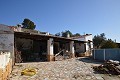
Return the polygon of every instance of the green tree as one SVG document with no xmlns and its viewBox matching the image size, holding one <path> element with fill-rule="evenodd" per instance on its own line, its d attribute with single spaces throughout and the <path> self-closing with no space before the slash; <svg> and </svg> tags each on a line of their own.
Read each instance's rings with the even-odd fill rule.
<svg viewBox="0 0 120 80">
<path fill-rule="evenodd" d="M 62 37 L 67 37 L 68 33 L 69 34 L 71 38 L 72 34 L 73 33 L 69 31 L 69 30 L 64 31 L 66 32 L 60 32 L 62 33 Z"/>
<path fill-rule="evenodd" d="M 104 49 L 107 48 L 118 48 L 118 46 L 115 42 L 110 39 L 106 40 L 105 43 L 100 47 Z"/>
<path fill-rule="evenodd" d="M 78 33 L 74 34 L 71 36 L 76 37 L 81 35 Z"/>
<path fill-rule="evenodd" d="M 101 34 L 96 36 L 96 34 L 93 39 L 94 48 L 101 48 L 101 46 L 105 43 L 106 39 L 105 34 L 103 33 Z"/>
<path fill-rule="evenodd" d="M 35 22 L 33 22 L 29 19 L 25 18 L 22 24 L 23 26 L 23 28 L 30 29 L 35 29 L 36 27 L 37 26 L 33 23 Z"/>
<path fill-rule="evenodd" d="M 74 34 L 73 35 L 71 31 L 67 30 L 61 32 L 59 32 L 54 35 L 57 36 L 67 37 L 68 33 L 70 37 L 74 37 L 79 36 L 81 35 L 78 33 Z"/>
<path fill-rule="evenodd" d="M 60 31 L 59 33 L 56 33 L 55 36 L 61 36 L 61 35 Z"/>
</svg>

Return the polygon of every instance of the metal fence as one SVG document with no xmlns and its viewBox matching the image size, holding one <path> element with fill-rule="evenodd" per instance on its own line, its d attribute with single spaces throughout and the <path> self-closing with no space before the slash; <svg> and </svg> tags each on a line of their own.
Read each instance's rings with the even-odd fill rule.
<svg viewBox="0 0 120 80">
<path fill-rule="evenodd" d="M 106 60 L 116 60 L 120 61 L 120 49 L 95 49 L 91 52 L 93 53 L 92 56 L 94 59 L 103 61 Z"/>
</svg>

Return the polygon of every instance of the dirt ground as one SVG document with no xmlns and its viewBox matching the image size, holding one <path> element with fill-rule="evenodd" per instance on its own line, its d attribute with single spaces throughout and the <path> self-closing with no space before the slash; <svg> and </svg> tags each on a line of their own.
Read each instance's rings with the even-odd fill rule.
<svg viewBox="0 0 120 80">
<path fill-rule="evenodd" d="M 100 62 L 93 60 L 89 58 L 81 57 L 77 58 L 74 58 L 66 60 L 60 61 L 44 62 L 38 62 L 22 63 L 16 63 L 10 76 L 10 80 L 120 80 L 120 76 L 112 75 L 102 74 L 95 72 L 92 68 L 92 66 L 97 66 L 101 64 L 103 62 Z M 26 68 L 31 68 L 36 69 L 37 73 L 33 76 L 29 76 L 21 75 L 21 71 Z"/>
</svg>

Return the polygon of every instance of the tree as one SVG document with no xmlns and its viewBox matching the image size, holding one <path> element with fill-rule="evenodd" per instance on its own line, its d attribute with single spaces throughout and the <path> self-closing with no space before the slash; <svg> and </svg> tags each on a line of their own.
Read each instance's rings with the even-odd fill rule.
<svg viewBox="0 0 120 80">
<path fill-rule="evenodd" d="M 66 31 L 59 32 L 54 35 L 57 36 L 67 37 L 69 33 L 70 38 L 71 37 L 77 37 L 81 35 L 78 33 L 72 34 L 72 32 L 68 30 L 64 30 Z"/>
<path fill-rule="evenodd" d="M 69 34 L 71 38 L 72 34 L 73 33 L 69 31 L 69 30 L 64 31 L 66 32 L 60 32 L 62 33 L 62 37 L 67 37 L 68 33 Z"/>
<path fill-rule="evenodd" d="M 100 47 L 104 49 L 107 48 L 118 48 L 118 46 L 115 42 L 110 39 L 106 40 L 106 42 Z"/>
<path fill-rule="evenodd" d="M 34 24 L 35 23 L 30 20 L 26 18 L 25 18 L 22 24 L 23 26 L 23 28 L 30 29 L 35 29 L 36 25 Z"/>
<path fill-rule="evenodd" d="M 93 43 L 95 48 L 101 48 L 101 46 L 105 43 L 106 39 L 106 38 L 104 33 L 101 34 L 96 36 L 96 34 L 93 39 Z"/>
<path fill-rule="evenodd" d="M 61 35 L 60 31 L 59 33 L 56 33 L 55 36 L 61 36 Z"/>
<path fill-rule="evenodd" d="M 73 37 L 77 37 L 81 35 L 78 33 L 72 35 Z"/>
<path fill-rule="evenodd" d="M 118 46 L 115 42 L 110 39 L 106 39 L 105 34 L 103 33 L 101 34 L 96 36 L 96 34 L 93 39 L 94 48 L 99 48 L 97 49 L 102 48 L 102 49 L 109 48 L 118 48 Z"/>
</svg>

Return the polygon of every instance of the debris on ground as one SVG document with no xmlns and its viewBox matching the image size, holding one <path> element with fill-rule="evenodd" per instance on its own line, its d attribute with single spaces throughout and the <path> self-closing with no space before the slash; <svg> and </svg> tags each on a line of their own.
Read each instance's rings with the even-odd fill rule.
<svg viewBox="0 0 120 80">
<path fill-rule="evenodd" d="M 104 63 L 99 66 L 93 66 L 93 68 L 94 70 L 103 74 L 109 74 L 116 75 L 120 75 L 120 62 L 118 61 L 108 60 L 110 61 L 105 61 Z"/>
<path fill-rule="evenodd" d="M 36 70 L 34 69 L 28 68 L 23 70 L 22 69 L 21 75 L 32 76 L 36 74 Z"/>
<path fill-rule="evenodd" d="M 23 62 L 21 56 L 21 51 L 19 51 L 15 48 L 14 52 L 15 54 L 15 62 L 18 63 Z"/>
<path fill-rule="evenodd" d="M 69 52 L 67 50 L 65 51 L 64 49 L 60 51 L 56 54 L 55 54 L 54 58 L 55 56 L 55 61 L 60 61 L 68 59 L 71 59 L 73 55 Z"/>
</svg>

